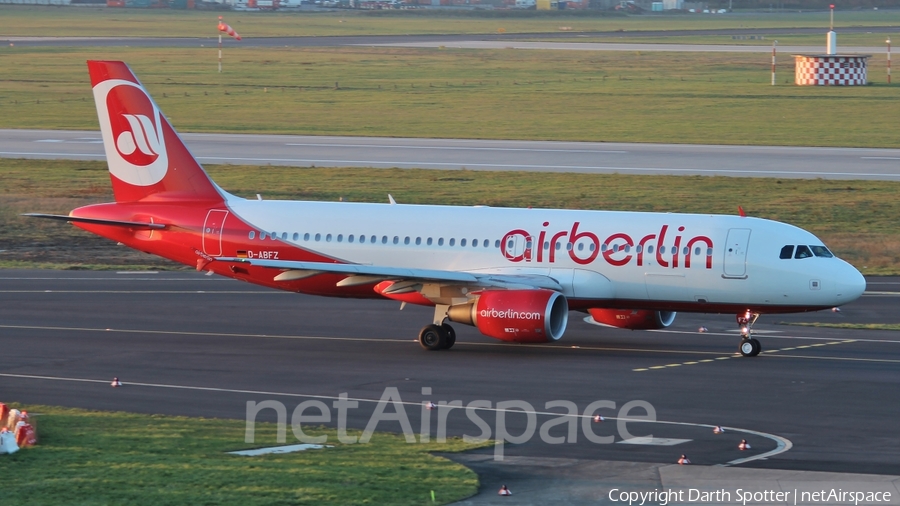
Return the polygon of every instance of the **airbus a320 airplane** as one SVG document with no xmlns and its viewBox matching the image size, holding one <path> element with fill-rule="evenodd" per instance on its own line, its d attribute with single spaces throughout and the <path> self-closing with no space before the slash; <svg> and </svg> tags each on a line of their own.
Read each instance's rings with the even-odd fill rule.
<svg viewBox="0 0 900 506">
<path fill-rule="evenodd" d="M 837 306 L 857 299 L 864 292 L 866 281 L 854 267 L 835 257 L 813 234 L 788 224 L 741 216 L 416 205 L 331 202 L 247 200 L 227 193 L 210 179 L 125 63 L 112 61 L 88 61 L 88 66 L 116 202 L 79 207 L 67 216 L 36 214 L 30 216 L 58 219 L 136 249 L 217 274 L 282 290 L 333 297 L 384 298 L 434 307 L 434 320 L 420 331 L 419 343 L 428 350 L 450 349 L 456 334 L 447 321 L 476 326 L 482 334 L 507 342 L 553 342 L 564 336 L 570 310 L 588 312 L 591 322 L 625 329 L 659 329 L 671 325 L 677 311 L 736 314 L 741 330 L 740 354 L 747 356 L 759 355 L 760 343 L 750 332 L 759 314 L 812 311 Z"/>
</svg>

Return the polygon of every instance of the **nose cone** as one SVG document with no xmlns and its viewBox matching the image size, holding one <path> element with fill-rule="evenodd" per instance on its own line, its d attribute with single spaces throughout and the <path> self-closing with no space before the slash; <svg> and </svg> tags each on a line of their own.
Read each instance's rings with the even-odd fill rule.
<svg viewBox="0 0 900 506">
<path fill-rule="evenodd" d="M 866 288 L 866 281 L 862 274 L 855 268 L 851 265 L 845 262 L 841 269 L 838 269 L 838 273 L 836 285 L 836 296 L 840 304 L 851 302 L 859 298 L 864 292 Z"/>
</svg>

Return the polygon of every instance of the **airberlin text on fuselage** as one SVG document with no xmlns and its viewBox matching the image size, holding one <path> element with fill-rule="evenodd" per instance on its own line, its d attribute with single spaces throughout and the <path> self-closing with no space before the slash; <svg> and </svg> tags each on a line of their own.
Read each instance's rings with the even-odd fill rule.
<svg viewBox="0 0 900 506">
<path fill-rule="evenodd" d="M 622 232 L 612 233 L 602 242 L 596 234 L 589 231 L 579 230 L 580 222 L 574 222 L 571 228 L 548 234 L 549 222 L 544 222 L 535 242 L 533 233 L 522 229 L 508 231 L 501 242 L 501 252 L 510 262 L 555 263 L 563 247 L 571 260 L 580 265 L 588 265 L 601 258 L 612 266 L 624 266 L 632 262 L 639 266 L 649 265 L 655 261 L 657 265 L 667 268 L 692 268 L 692 257 L 705 260 L 705 267 L 711 270 L 713 243 L 709 237 L 700 235 L 687 238 L 682 235 L 685 230 L 685 226 L 679 226 L 673 240 L 666 245 L 667 233 L 671 238 L 670 225 L 662 225 L 659 232 L 635 236 Z"/>
</svg>

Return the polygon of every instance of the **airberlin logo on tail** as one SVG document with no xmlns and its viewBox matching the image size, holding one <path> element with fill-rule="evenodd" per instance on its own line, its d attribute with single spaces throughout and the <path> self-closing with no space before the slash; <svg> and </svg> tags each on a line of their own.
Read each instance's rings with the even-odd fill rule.
<svg viewBox="0 0 900 506">
<path fill-rule="evenodd" d="M 572 226 L 554 233 L 549 230 L 550 222 L 543 222 L 542 229 L 536 237 L 528 231 L 519 229 L 508 231 L 501 241 L 501 254 L 510 262 L 543 263 L 556 263 L 557 255 L 566 256 L 579 265 L 587 265 L 601 259 L 611 265 L 619 267 L 633 263 L 638 266 L 654 264 L 667 268 L 690 268 L 698 263 L 708 269 L 712 269 L 713 242 L 709 237 L 701 235 L 690 237 L 684 236 L 685 226 L 678 226 L 673 232 L 668 225 L 662 225 L 658 233 L 633 236 L 623 232 L 611 234 L 603 240 L 591 231 L 579 230 L 581 222 L 574 222 Z"/>
<path fill-rule="evenodd" d="M 142 87 L 131 81 L 116 79 L 110 79 L 97 84 L 93 90 L 110 172 L 117 178 L 127 183 L 138 186 L 150 186 L 162 180 L 168 169 L 168 161 L 162 127 L 161 115 Z"/>
</svg>

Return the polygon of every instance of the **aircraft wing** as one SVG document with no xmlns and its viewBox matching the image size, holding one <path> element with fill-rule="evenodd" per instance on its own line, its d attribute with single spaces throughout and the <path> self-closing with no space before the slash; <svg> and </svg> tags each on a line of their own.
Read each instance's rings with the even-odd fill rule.
<svg viewBox="0 0 900 506">
<path fill-rule="evenodd" d="M 457 284 L 464 284 L 472 287 L 518 289 L 543 288 L 562 292 L 562 286 L 554 279 L 548 276 L 520 274 L 494 274 L 457 271 L 354 264 L 276 260 L 251 259 L 230 257 L 218 257 L 215 261 L 232 262 L 274 269 L 284 271 L 274 277 L 274 281 L 286 281 L 304 278 L 324 273 L 345 274 L 349 277 L 338 283 L 338 286 L 350 286 L 388 280 Z"/>
</svg>

